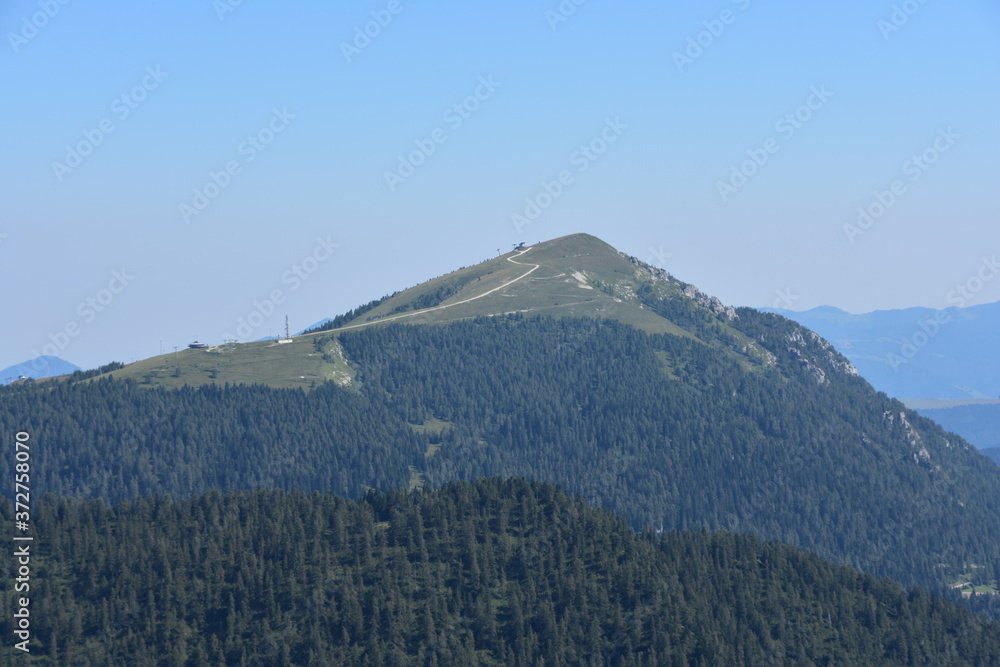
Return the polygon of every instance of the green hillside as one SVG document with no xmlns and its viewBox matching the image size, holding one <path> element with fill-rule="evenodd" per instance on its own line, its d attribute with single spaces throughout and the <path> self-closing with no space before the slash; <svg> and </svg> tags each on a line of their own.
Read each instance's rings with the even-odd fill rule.
<svg viewBox="0 0 1000 667">
<path fill-rule="evenodd" d="M 1000 567 L 1000 469 L 987 464 L 976 451 L 839 368 L 837 358 L 824 360 L 822 342 L 796 336 L 798 326 L 776 317 L 741 309 L 739 322 L 774 356 L 770 364 L 686 336 L 652 335 L 613 321 L 572 318 L 493 317 L 438 326 L 371 327 L 314 337 L 337 337 L 357 374 L 347 387 L 329 381 L 310 391 L 240 386 L 169 389 L 107 379 L 75 383 L 24 385 L 0 390 L 0 429 L 27 429 L 47 445 L 38 452 L 33 480 L 48 492 L 73 497 L 98 497 L 115 502 L 154 494 L 175 496 L 266 487 L 326 491 L 357 497 L 370 487 L 387 490 L 509 474 L 554 482 L 626 518 L 636 528 L 734 530 L 786 542 L 867 571 L 933 587 L 951 585 L 974 568 L 979 585 L 993 586 Z M 690 325 L 708 338 L 711 321 Z M 0 459 L 0 476 L 11 473 L 11 461 Z"/>
<path fill-rule="evenodd" d="M 368 489 L 434 488 L 456 480 L 515 476 L 554 482 L 625 518 L 635 528 L 732 530 L 784 542 L 875 574 L 939 589 L 965 582 L 981 591 L 994 590 L 1000 570 L 1000 472 L 965 442 L 870 387 L 825 340 L 787 319 L 749 309 L 729 309 L 700 292 L 585 235 L 574 235 L 469 268 L 487 282 L 491 265 L 514 272 L 475 290 L 468 281 L 435 306 L 442 285 L 421 294 L 403 292 L 356 311 L 332 329 L 297 337 L 290 343 L 265 342 L 182 352 L 144 361 L 96 377 L 32 382 L 0 389 L 0 431 L 30 430 L 49 444 L 38 453 L 37 480 L 42 489 L 65 496 L 120 502 L 153 494 L 180 497 L 216 490 L 233 491 L 269 487 L 338 493 L 356 499 Z M 580 317 L 538 305 L 578 292 Z M 0 458 L 0 476 L 11 474 L 11 460 Z M 637 327 L 638 316 L 660 328 Z"/>
<path fill-rule="evenodd" d="M 652 332 L 685 335 L 685 331 L 664 318 L 649 312 L 642 305 L 636 294 L 641 285 L 654 285 L 659 296 L 679 293 L 684 284 L 669 278 L 666 273 L 623 255 L 601 240 L 586 234 L 575 234 L 525 248 L 475 266 L 451 273 L 394 295 L 364 314 L 337 327 L 341 329 L 352 329 L 378 322 L 423 323 L 449 322 L 478 316 L 515 313 L 613 318 Z M 334 328 L 327 324 L 316 331 Z"/>
<path fill-rule="evenodd" d="M 996 665 L 1000 659 L 1000 626 L 918 590 L 907 593 L 898 585 L 831 564 L 787 546 L 724 533 L 635 534 L 623 520 L 591 508 L 552 485 L 514 480 L 452 485 L 432 493 L 371 495 L 357 503 L 329 495 L 259 491 L 230 495 L 215 493 L 180 501 L 148 499 L 111 508 L 98 501 L 48 503 L 38 516 L 38 531 L 45 536 L 32 561 L 42 576 L 32 582 L 33 641 L 27 661 L 6 642 L 0 651 L 4 664 L 63 665 L 400 665 L 840 665 Z M 13 593 L 6 579 L 0 587 L 0 606 L 11 610 Z M 0 635 L 12 637 L 12 620 L 9 613 L 0 618 Z"/>
<path fill-rule="evenodd" d="M 322 327 L 293 338 L 294 344 L 281 345 L 274 341 L 220 345 L 198 350 L 185 350 L 136 362 L 113 374 L 118 379 L 129 378 L 145 386 L 171 386 L 236 383 L 258 383 L 276 387 L 309 389 L 328 378 L 341 381 L 352 372 L 335 350 L 311 348 L 313 337 L 327 331 L 351 331 L 383 324 L 440 324 L 483 316 L 516 314 L 613 319 L 649 332 L 696 337 L 692 331 L 649 306 L 650 299 L 670 299 L 721 312 L 721 304 L 661 270 L 624 255 L 594 236 L 578 234 L 542 243 L 434 279 L 374 302 L 357 317 L 339 317 Z M 751 348 L 756 344 L 722 322 L 718 326 Z"/>
<path fill-rule="evenodd" d="M 281 344 L 274 340 L 245 343 L 229 343 L 202 349 L 185 349 L 127 364 L 123 368 L 100 376 L 133 380 L 141 386 L 155 386 L 175 389 L 185 386 L 240 384 L 261 384 L 276 388 L 299 388 L 309 391 L 324 382 L 331 381 L 340 385 L 349 385 L 356 371 L 348 364 L 337 340 L 328 338 L 318 345 L 316 337 L 300 336 L 291 339 L 291 343 Z M 47 382 L 74 382 L 73 376 L 64 376 Z"/>
</svg>

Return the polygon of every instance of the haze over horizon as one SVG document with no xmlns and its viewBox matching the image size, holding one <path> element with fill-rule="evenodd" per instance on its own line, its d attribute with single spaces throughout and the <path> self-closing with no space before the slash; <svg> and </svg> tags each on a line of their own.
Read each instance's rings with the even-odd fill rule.
<svg viewBox="0 0 1000 667">
<path fill-rule="evenodd" d="M 621 3 L 509 3 L 491 6 L 380 0 L 350 7 L 305 1 L 292 8 L 211 0 L 163 5 L 44 3 L 8 2 L 0 10 L 4 39 L 0 67 L 9 95 L 0 117 L 8 128 L 0 172 L 6 195 L 0 218 L 0 269 L 6 289 L 0 368 L 51 352 L 84 368 L 154 355 L 197 338 L 217 343 L 251 313 L 271 312 L 246 340 L 280 334 L 286 312 L 295 331 L 397 290 L 510 250 L 513 245 L 585 231 L 731 304 L 806 310 L 825 304 L 850 312 L 959 305 L 948 297 L 964 285 L 966 306 L 1000 301 L 993 182 L 1000 130 L 996 123 L 1000 9 L 989 1 L 842 3 L 833 6 L 739 0 L 690 7 Z"/>
</svg>

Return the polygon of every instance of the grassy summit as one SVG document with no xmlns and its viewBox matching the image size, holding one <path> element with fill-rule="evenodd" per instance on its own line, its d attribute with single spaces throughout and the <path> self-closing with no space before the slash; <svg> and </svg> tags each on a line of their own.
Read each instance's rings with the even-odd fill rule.
<svg viewBox="0 0 1000 667">
<path fill-rule="evenodd" d="M 620 253 L 602 240 L 587 234 L 575 234 L 529 246 L 439 277 L 384 298 L 371 309 L 329 330 L 336 333 L 387 324 L 441 324 L 483 316 L 515 314 L 613 319 L 651 333 L 670 334 L 704 339 L 698 333 L 649 307 L 650 298 L 678 302 L 687 307 L 718 308 L 722 305 L 663 271 Z M 268 341 L 225 344 L 198 350 L 184 350 L 141 360 L 113 373 L 113 378 L 134 380 L 145 386 L 179 387 L 229 383 L 264 384 L 272 387 L 309 389 L 329 379 L 347 385 L 355 373 L 336 341 L 324 335 L 323 343 L 315 343 L 327 326 L 294 338 L 291 345 Z M 751 348 L 755 344 L 722 321 L 716 327 Z"/>
</svg>

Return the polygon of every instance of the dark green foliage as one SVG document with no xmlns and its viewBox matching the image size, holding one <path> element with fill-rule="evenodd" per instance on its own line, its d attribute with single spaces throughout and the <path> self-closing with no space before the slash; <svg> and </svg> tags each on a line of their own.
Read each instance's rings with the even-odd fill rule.
<svg viewBox="0 0 1000 667">
<path fill-rule="evenodd" d="M 5 432 L 28 431 L 32 439 L 32 487 L 35 491 L 74 497 L 98 497 L 112 502 L 154 494 L 184 496 L 216 489 L 224 491 L 265 487 L 330 491 L 356 497 L 371 487 L 387 489 L 405 487 L 409 477 L 408 465 L 422 462 L 427 440 L 397 420 L 388 420 L 363 396 L 326 384 L 307 395 L 300 390 L 279 390 L 256 386 L 184 388 L 179 390 L 143 389 L 128 381 L 101 380 L 90 383 L 8 388 L 0 401 L 0 423 Z M 0 457 L 0 471 L 12 480 L 14 457 Z M 13 494 L 12 484 L 3 493 Z"/>
<path fill-rule="evenodd" d="M 37 514 L 38 545 L 32 589 L 33 665 L 111 665 L 202 664 L 299 665 L 778 665 L 995 665 L 1000 661 L 1000 626 L 919 590 L 907 593 L 898 585 L 831 564 L 786 546 L 727 533 L 635 534 L 627 523 L 547 484 L 513 480 L 451 485 L 433 492 L 372 495 L 357 503 L 329 495 L 260 491 L 226 495 L 214 493 L 185 500 L 147 499 L 113 508 L 99 501 L 50 500 Z M 10 582 L 3 580 L 0 607 L 12 609 Z M 0 636 L 11 637 L 10 615 L 0 616 Z M 13 650 L 7 642 L 0 652 L 10 658 Z"/>
<path fill-rule="evenodd" d="M 648 306 L 662 308 L 715 346 L 687 337 L 647 334 L 614 321 L 498 317 L 434 327 L 388 326 L 339 333 L 347 358 L 357 367 L 360 390 L 324 384 L 311 393 L 255 387 L 147 390 L 123 382 L 44 386 L 38 383 L 0 389 L 0 432 L 30 431 L 37 445 L 33 488 L 72 497 L 100 497 L 111 502 L 153 494 L 190 495 L 215 488 L 229 490 L 274 487 L 337 492 L 357 499 L 369 486 L 385 490 L 407 487 L 411 465 L 431 487 L 455 480 L 516 476 L 555 482 L 626 518 L 636 528 L 732 530 L 779 540 L 902 583 L 937 587 L 958 577 L 971 563 L 992 580 L 1000 570 L 1000 470 L 985 464 L 978 453 L 857 378 L 836 370 L 837 355 L 789 320 L 744 309 L 730 327 L 688 300 L 659 304 L 650 298 Z M 407 426 L 434 418 L 451 424 L 442 433 L 416 433 Z M 0 456 L 0 477 L 10 479 L 11 458 Z M 749 340 L 772 357 L 746 352 Z"/>
<path fill-rule="evenodd" d="M 371 301 L 366 304 L 357 307 L 343 314 L 335 316 L 333 319 L 319 326 L 304 331 L 303 334 L 308 334 L 331 330 L 341 327 L 355 319 L 376 308 L 384 302 L 398 294 L 394 293 Z"/>
<path fill-rule="evenodd" d="M 390 312 L 392 314 L 409 311 L 435 307 L 439 305 L 444 301 L 457 293 L 468 284 L 469 280 L 462 281 L 454 279 L 431 292 L 427 292 L 406 303 L 396 307 Z"/>
<path fill-rule="evenodd" d="M 69 377 L 70 381 L 75 382 L 87 379 L 108 373 L 119 369 L 124 368 L 124 364 L 120 362 L 111 362 L 95 369 L 91 369 L 86 371 L 79 370 L 72 373 Z"/>
<path fill-rule="evenodd" d="M 450 297 L 456 294 L 471 281 L 471 277 L 463 279 L 455 277 L 433 291 L 422 294 L 403 304 L 391 310 L 389 314 L 396 314 L 413 310 L 418 310 L 437 306 Z M 335 329 L 342 327 L 381 305 L 396 296 L 399 292 L 394 292 L 344 313 L 317 327 L 304 331 L 304 334 L 318 333 Z"/>
<path fill-rule="evenodd" d="M 456 425 L 441 436 L 442 448 L 426 463 L 425 478 L 432 486 L 456 479 L 512 475 L 554 481 L 629 519 L 636 528 L 644 524 L 669 529 L 727 529 L 781 540 L 871 572 L 926 586 L 958 573 L 970 561 L 1000 571 L 1000 474 L 983 466 L 978 453 L 869 386 L 859 378 L 828 370 L 823 384 L 801 360 L 827 354 L 817 341 L 789 342 L 800 329 L 783 318 L 741 311 L 740 327 L 777 357 L 772 367 L 748 372 L 738 358 L 688 338 L 649 335 L 613 322 L 492 319 L 440 327 L 394 327 L 342 334 L 341 340 L 372 400 L 383 400 L 389 412 L 416 423 L 433 416 Z"/>
</svg>

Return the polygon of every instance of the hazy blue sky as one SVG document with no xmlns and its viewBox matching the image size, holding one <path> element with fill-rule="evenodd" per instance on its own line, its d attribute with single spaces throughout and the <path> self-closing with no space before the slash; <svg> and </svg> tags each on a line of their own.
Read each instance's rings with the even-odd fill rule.
<svg viewBox="0 0 1000 667">
<path fill-rule="evenodd" d="M 195 339 L 218 342 L 256 311 L 276 311 L 246 338 L 279 333 L 286 312 L 296 330 L 385 294 L 509 249 L 512 245 L 586 230 L 734 305 L 810 308 L 825 303 L 854 312 L 912 306 L 945 307 L 957 284 L 972 286 L 968 305 L 1000 300 L 994 253 L 1000 252 L 996 197 L 1000 138 L 1000 10 L 993 0 L 841 0 L 720 0 L 698 3 L 596 0 L 472 2 L 416 0 L 349 2 L 11 0 L 1 5 L 0 272 L 3 293 L 0 368 L 48 351 L 84 367 L 149 356 Z M 859 207 L 874 214 L 859 222 Z"/>
</svg>

